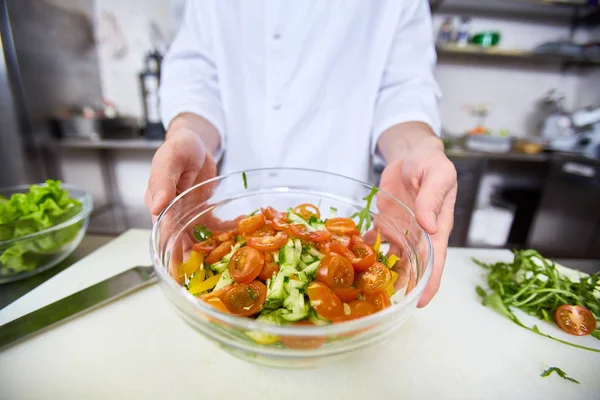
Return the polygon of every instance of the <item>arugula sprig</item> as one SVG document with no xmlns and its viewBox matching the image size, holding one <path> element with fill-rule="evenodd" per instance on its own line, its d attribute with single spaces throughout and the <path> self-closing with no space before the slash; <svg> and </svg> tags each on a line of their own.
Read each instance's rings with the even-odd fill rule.
<svg viewBox="0 0 600 400">
<path fill-rule="evenodd" d="M 556 308 L 563 304 L 574 304 L 582 306 L 591 311 L 598 320 L 600 316 L 600 300 L 595 294 L 600 278 L 600 272 L 581 278 L 577 283 L 559 274 L 555 263 L 544 258 L 536 250 L 515 250 L 513 262 L 509 263 L 500 262 L 489 264 L 473 259 L 474 262 L 488 270 L 488 286 L 492 289 L 489 293 L 480 287 L 476 288 L 477 294 L 483 298 L 482 304 L 491 308 L 510 319 L 516 324 L 537 334 L 571 346 L 596 352 L 600 350 L 590 348 L 559 339 L 540 331 L 537 325 L 530 327 L 521 322 L 510 308 L 517 308 L 528 314 L 553 323 L 552 316 Z M 592 335 L 600 340 L 600 332 L 597 328 Z"/>
<path fill-rule="evenodd" d="M 372 218 L 370 214 L 370 208 L 374 197 L 378 190 L 378 188 L 373 185 L 370 192 L 367 196 L 362 199 L 367 201 L 365 208 L 359 212 L 354 213 L 350 218 L 359 218 L 359 222 L 358 222 L 357 226 L 361 234 L 361 235 L 369 229 L 372 223 Z"/>
<path fill-rule="evenodd" d="M 554 372 L 560 376 L 562 378 L 575 383 L 578 384 L 580 383 L 576 380 L 570 377 L 568 377 L 566 373 L 559 368 L 557 367 L 551 367 L 546 370 L 542 372 L 541 377 L 546 377 L 550 375 Z"/>
<path fill-rule="evenodd" d="M 195 225 L 193 234 L 196 239 L 200 242 L 207 240 L 212 236 L 212 232 L 209 231 L 205 226 Z"/>
</svg>

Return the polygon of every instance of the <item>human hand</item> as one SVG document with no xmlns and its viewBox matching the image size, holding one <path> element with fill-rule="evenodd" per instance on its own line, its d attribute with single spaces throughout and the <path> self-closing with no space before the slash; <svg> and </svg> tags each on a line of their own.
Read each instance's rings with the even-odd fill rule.
<svg viewBox="0 0 600 400">
<path fill-rule="evenodd" d="M 455 167 L 449 159 L 445 156 L 442 142 L 436 137 L 422 138 L 403 158 L 398 158 L 387 165 L 381 176 L 380 188 L 403 202 L 414 211 L 419 225 L 431 236 L 434 252 L 434 267 L 432 276 L 419 301 L 418 306 L 423 307 L 429 303 L 436 293 L 439 287 L 446 257 L 449 236 L 454 224 L 454 208 L 457 191 L 457 180 Z"/>
<path fill-rule="evenodd" d="M 216 165 L 200 136 L 191 129 L 185 126 L 172 124 L 167 134 L 167 138 L 163 144 L 157 151 L 153 159 L 151 173 L 145 197 L 145 203 L 154 218 L 180 193 L 197 184 L 212 178 L 216 176 Z"/>
</svg>

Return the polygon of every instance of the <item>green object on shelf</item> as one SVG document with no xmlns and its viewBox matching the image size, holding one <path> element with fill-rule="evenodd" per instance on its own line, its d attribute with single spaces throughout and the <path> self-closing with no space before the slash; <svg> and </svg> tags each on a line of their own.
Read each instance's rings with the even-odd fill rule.
<svg viewBox="0 0 600 400">
<path fill-rule="evenodd" d="M 471 42 L 476 45 L 483 47 L 490 47 L 495 46 L 499 43 L 501 36 L 500 32 L 492 31 L 481 32 L 476 34 L 472 37 Z"/>
</svg>

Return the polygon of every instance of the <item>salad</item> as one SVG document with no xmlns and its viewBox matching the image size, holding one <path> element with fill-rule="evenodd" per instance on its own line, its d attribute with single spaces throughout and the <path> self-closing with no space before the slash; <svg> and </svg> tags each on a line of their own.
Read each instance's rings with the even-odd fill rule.
<svg viewBox="0 0 600 400">
<path fill-rule="evenodd" d="M 59 252 L 75 238 L 83 226 L 82 222 L 75 223 L 61 229 L 27 239 L 24 237 L 57 225 L 70 219 L 81 212 L 83 205 L 79 200 L 71 198 L 68 191 L 63 188 L 60 181 L 48 180 L 45 185 L 30 185 L 28 193 L 15 193 L 10 198 L 0 197 L 0 277 L 11 276 L 36 269 L 39 265 L 43 265 L 46 259 Z M 20 238 L 24 240 L 14 240 Z"/>
<path fill-rule="evenodd" d="M 391 299 L 398 274 L 390 269 L 400 260 L 398 256 L 391 254 L 387 256 L 381 252 L 381 238 L 378 232 L 374 245 L 367 244 L 360 232 L 371 225 L 369 211 L 355 214 L 359 219 L 358 225 L 352 218 L 338 217 L 336 209 L 331 207 L 328 218 L 323 219 L 320 209 L 312 204 L 302 204 L 283 213 L 269 206 L 238 219 L 235 229 L 228 231 L 212 232 L 201 226 L 196 226 L 194 233 L 196 240 L 188 258 L 180 267 L 178 273 L 188 291 L 222 312 L 255 319 L 266 323 L 279 325 L 290 324 L 322 325 L 348 321 L 370 315 L 391 306 Z M 253 339 L 264 344 L 280 339 L 257 334 Z"/>
</svg>

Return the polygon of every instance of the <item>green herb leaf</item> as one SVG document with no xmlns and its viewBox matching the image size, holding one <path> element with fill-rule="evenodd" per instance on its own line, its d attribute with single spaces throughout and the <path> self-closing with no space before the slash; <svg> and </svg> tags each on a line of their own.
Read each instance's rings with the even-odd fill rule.
<svg viewBox="0 0 600 400">
<path fill-rule="evenodd" d="M 387 257 L 380 251 L 377 256 L 377 261 L 384 264 L 385 265 L 387 265 L 388 257 Z"/>
<path fill-rule="evenodd" d="M 371 192 L 367 196 L 363 198 L 367 203 L 364 209 L 359 212 L 353 214 L 350 218 L 358 218 L 359 220 L 357 226 L 362 236 L 370 227 L 372 222 L 372 218 L 370 214 L 370 208 L 374 197 L 378 190 L 378 187 L 372 186 Z"/>
<path fill-rule="evenodd" d="M 193 234 L 196 239 L 200 242 L 204 241 L 208 239 L 212 236 L 212 232 L 209 231 L 205 226 L 195 225 Z"/>
<path fill-rule="evenodd" d="M 599 320 L 600 314 L 600 300 L 595 293 L 600 277 L 600 273 L 593 274 L 582 278 L 578 281 L 574 282 L 558 273 L 555 263 L 544 258 L 536 250 L 515 250 L 513 262 L 509 263 L 502 262 L 487 264 L 473 258 L 474 262 L 487 270 L 487 280 L 491 293 L 484 297 L 483 304 L 492 308 L 511 319 L 516 324 L 539 335 L 570 346 L 586 350 L 600 353 L 600 350 L 579 345 L 556 338 L 540 331 L 537 325 L 530 327 L 522 323 L 511 310 L 512 307 L 520 309 L 526 313 L 552 323 L 555 309 L 563 304 L 577 304 L 586 308 Z M 600 334 L 595 332 L 591 335 L 600 340 Z"/>
<path fill-rule="evenodd" d="M 312 215 L 311 215 L 307 221 L 310 224 L 314 223 L 318 223 L 320 222 L 318 218 L 316 216 Z"/>
<path fill-rule="evenodd" d="M 477 286 L 476 289 L 477 294 L 481 297 L 484 298 L 488 295 L 487 294 L 485 290 L 479 286 Z"/>
<path fill-rule="evenodd" d="M 256 213 L 260 210 L 258 209 L 255 210 L 249 214 L 248 213 L 248 217 L 250 217 L 256 215 Z"/>
<path fill-rule="evenodd" d="M 247 177 L 245 172 L 242 172 L 242 176 L 244 188 L 247 189 L 248 187 L 247 181 Z"/>
<path fill-rule="evenodd" d="M 600 329 L 597 329 L 595 330 L 590 334 L 594 337 L 599 340 L 600 340 Z"/>
<path fill-rule="evenodd" d="M 248 287 L 248 292 L 251 299 L 251 300 L 255 300 L 256 298 L 256 294 L 253 288 L 252 287 Z"/>
<path fill-rule="evenodd" d="M 576 380 L 572 378 L 567 376 L 566 373 L 559 368 L 557 367 L 551 367 L 546 370 L 542 372 L 541 377 L 546 377 L 550 375 L 554 372 L 560 376 L 562 378 L 575 383 L 578 384 L 580 383 Z"/>
</svg>

